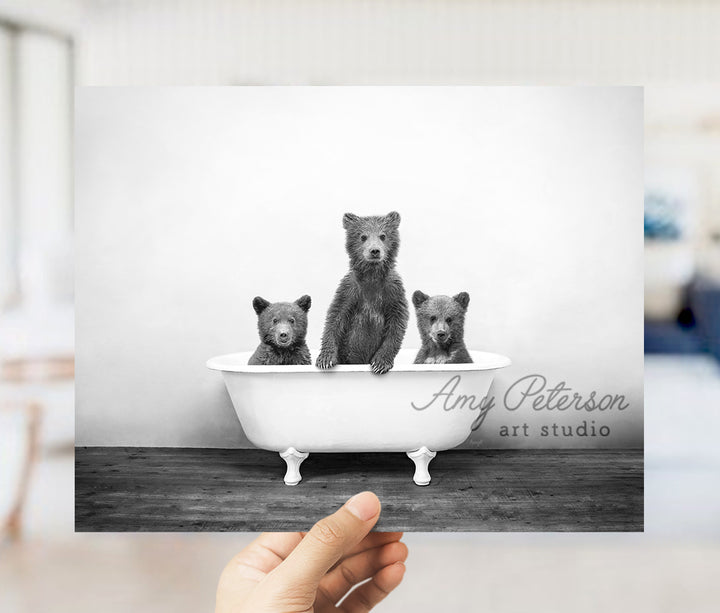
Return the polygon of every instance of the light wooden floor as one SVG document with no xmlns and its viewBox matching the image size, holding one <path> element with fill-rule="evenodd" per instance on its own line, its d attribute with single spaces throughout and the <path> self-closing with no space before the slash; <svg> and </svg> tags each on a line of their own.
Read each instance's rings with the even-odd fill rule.
<svg viewBox="0 0 720 613">
<path fill-rule="evenodd" d="M 276 454 L 259 450 L 240 450 L 156 448 L 92 448 L 76 448 L 76 494 L 75 525 L 77 531 L 211 531 L 306 530 L 319 518 L 335 509 L 354 493 L 368 489 L 378 493 L 384 508 L 377 530 L 432 531 L 639 531 L 643 529 L 643 451 L 548 451 L 544 450 L 494 451 L 453 450 L 439 453 L 431 464 L 432 484 L 424 488 L 412 483 L 413 464 L 404 454 L 312 454 L 302 465 L 303 481 L 295 488 L 283 485 L 284 461 Z"/>
</svg>

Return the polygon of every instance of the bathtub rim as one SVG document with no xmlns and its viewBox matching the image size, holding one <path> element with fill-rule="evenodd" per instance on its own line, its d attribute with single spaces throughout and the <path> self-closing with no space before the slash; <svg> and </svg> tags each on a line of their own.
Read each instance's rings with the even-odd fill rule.
<svg viewBox="0 0 720 613">
<path fill-rule="evenodd" d="M 224 372 L 251 373 L 313 373 L 352 372 L 370 372 L 370 365 L 366 364 L 348 365 L 338 365 L 328 370 L 322 370 L 313 365 L 272 366 L 262 365 L 248 365 L 247 362 L 254 351 L 244 351 L 216 356 L 207 360 L 206 365 L 208 369 Z M 462 364 L 404 364 L 396 365 L 388 374 L 395 372 L 457 372 L 495 370 L 507 367 L 513 363 L 506 355 L 483 351 L 469 350 L 474 363 Z M 408 349 L 413 355 L 417 353 L 417 349 Z"/>
</svg>

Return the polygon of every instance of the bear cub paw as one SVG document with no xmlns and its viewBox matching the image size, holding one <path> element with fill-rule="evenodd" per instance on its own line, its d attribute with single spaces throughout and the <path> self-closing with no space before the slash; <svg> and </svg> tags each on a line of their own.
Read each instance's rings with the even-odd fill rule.
<svg viewBox="0 0 720 613">
<path fill-rule="evenodd" d="M 392 369 L 394 365 L 393 359 L 381 356 L 375 356 L 370 363 L 371 367 L 371 371 L 375 374 L 381 375 L 386 373 Z"/>
<path fill-rule="evenodd" d="M 316 361 L 316 367 L 322 369 L 328 369 L 332 368 L 336 365 L 338 360 L 337 353 L 325 350 L 320 352 Z"/>
</svg>

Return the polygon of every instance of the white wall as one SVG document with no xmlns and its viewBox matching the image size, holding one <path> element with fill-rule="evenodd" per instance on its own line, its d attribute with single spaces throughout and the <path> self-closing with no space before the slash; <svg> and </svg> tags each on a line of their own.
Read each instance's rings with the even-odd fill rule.
<svg viewBox="0 0 720 613">
<path fill-rule="evenodd" d="M 720 4 L 701 0 L 505 0 L 501 2 L 454 0 L 206 0 L 83 1 L 79 80 L 82 85 L 356 84 L 633 84 L 707 82 L 720 79 L 720 49 L 716 39 L 720 26 Z"/>
<path fill-rule="evenodd" d="M 563 380 L 578 393 L 624 394 L 631 408 L 600 415 L 495 409 L 468 444 L 490 446 L 633 446 L 642 445 L 642 94 L 640 89 L 305 88 L 105 89 L 79 89 L 76 96 L 77 366 L 77 445 L 247 446 L 219 376 L 203 366 L 209 356 L 253 348 L 258 342 L 251 300 L 257 293 L 276 301 L 311 293 L 309 344 L 319 343 L 324 315 L 337 282 L 346 269 L 341 216 L 344 211 L 369 214 L 400 210 L 402 243 L 398 265 L 409 293 L 418 288 L 431 293 L 470 292 L 471 300 L 466 332 L 469 346 L 510 355 L 515 364 L 500 375 L 494 389 L 500 400 L 507 386 L 520 376 L 538 372 L 554 383 Z M 584 419 L 610 425 L 613 434 L 606 439 L 503 438 L 497 433 L 501 424 L 576 424 Z M 413 315 L 405 346 L 418 344 Z"/>
</svg>

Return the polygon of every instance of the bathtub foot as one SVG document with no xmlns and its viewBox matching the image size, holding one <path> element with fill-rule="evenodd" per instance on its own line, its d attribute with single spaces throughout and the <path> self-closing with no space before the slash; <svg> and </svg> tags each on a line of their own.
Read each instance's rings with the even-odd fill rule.
<svg viewBox="0 0 720 613">
<path fill-rule="evenodd" d="M 431 479 L 428 468 L 430 461 L 436 456 L 436 452 L 431 451 L 426 447 L 423 446 L 418 450 L 407 452 L 407 456 L 415 463 L 415 472 L 413 478 L 416 485 L 423 486 L 429 485 Z"/>
<path fill-rule="evenodd" d="M 287 465 L 287 470 L 284 479 L 285 484 L 291 486 L 297 485 L 301 481 L 300 468 L 301 463 L 309 456 L 309 453 L 301 452 L 297 451 L 293 446 L 284 451 L 279 454 L 285 461 Z"/>
</svg>

